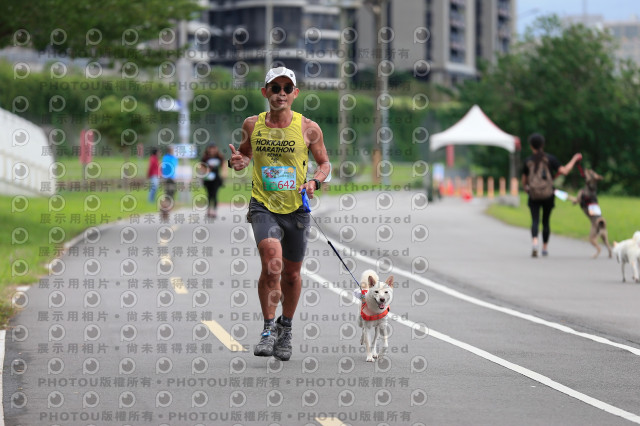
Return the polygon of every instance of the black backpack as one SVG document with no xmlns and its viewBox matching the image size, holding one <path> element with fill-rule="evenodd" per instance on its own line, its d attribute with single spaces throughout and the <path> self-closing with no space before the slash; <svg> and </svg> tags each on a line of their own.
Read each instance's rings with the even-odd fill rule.
<svg viewBox="0 0 640 426">
<path fill-rule="evenodd" d="M 538 166 L 536 171 L 534 160 L 529 160 L 527 164 L 529 173 L 528 175 L 529 195 L 532 200 L 544 200 L 552 197 L 554 193 L 553 180 L 548 164 L 548 159 L 546 155 L 544 155 Z"/>
</svg>

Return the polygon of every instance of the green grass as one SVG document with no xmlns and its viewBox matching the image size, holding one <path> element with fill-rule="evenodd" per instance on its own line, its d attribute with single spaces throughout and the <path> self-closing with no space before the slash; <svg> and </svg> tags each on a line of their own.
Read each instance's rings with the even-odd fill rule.
<svg viewBox="0 0 640 426">
<path fill-rule="evenodd" d="M 113 221 L 134 214 L 157 213 L 156 205 L 147 202 L 147 191 L 145 187 L 129 192 L 117 190 L 90 192 L 62 191 L 58 194 L 65 199 L 65 206 L 59 211 L 49 211 L 49 198 L 41 197 L 28 198 L 28 207 L 23 211 L 13 211 L 13 197 L 0 196 L 0 204 L 6 207 L 0 211 L 0 258 L 5 259 L 0 264 L 0 326 L 4 326 L 12 313 L 10 299 L 17 285 L 32 284 L 47 273 L 46 266 L 56 255 L 62 245 L 89 227 Z M 396 164 L 390 177 L 390 187 L 373 183 L 371 165 L 360 165 L 351 182 L 347 184 L 335 181 L 323 187 L 323 195 L 335 195 L 360 191 L 375 190 L 383 191 L 421 187 L 422 181 L 419 170 L 415 170 L 412 163 Z M 640 226 L 640 198 L 600 196 L 600 204 L 607 222 L 611 241 L 629 238 Z M 557 200 L 552 217 L 552 233 L 586 239 L 589 232 L 589 222 L 580 209 L 570 203 Z M 219 193 L 219 202 L 230 203 L 240 194 L 248 200 L 251 192 L 251 169 L 238 173 L 231 171 Z M 531 225 L 526 196 L 522 194 L 520 207 L 516 208 L 494 204 L 487 209 L 489 214 L 507 223 L 527 228 Z M 122 157 L 95 158 L 101 169 L 100 179 L 119 179 L 121 166 L 126 162 Z M 60 159 L 67 169 L 63 181 L 81 180 L 82 175 L 81 166 L 77 159 Z M 85 198 L 93 194 L 99 197 L 101 205 L 97 212 L 85 211 Z M 138 205 L 129 213 L 121 208 L 121 198 L 128 194 L 134 195 Z M 147 159 L 131 157 L 130 161 L 137 165 L 139 178 L 145 178 Z M 23 260 L 29 270 L 24 274 L 16 274 L 11 267 L 16 260 Z M 58 226 L 64 234 L 61 243 L 50 242 L 50 232 Z M 23 243 L 24 234 L 13 233 L 23 227 L 28 236 Z M 206 193 L 203 187 L 193 191 L 193 196 Z M 337 166 L 334 162 L 334 174 L 337 174 Z"/>
<path fill-rule="evenodd" d="M 640 229 L 640 198 L 599 195 L 598 200 L 604 216 L 607 222 L 608 233 L 610 242 L 631 238 L 634 232 Z M 551 218 L 551 229 L 552 234 L 562 235 L 587 240 L 590 229 L 590 222 L 578 205 L 574 205 L 569 201 L 564 202 L 556 198 L 555 206 Z M 521 194 L 521 202 L 519 208 L 496 204 L 492 204 L 487 211 L 490 215 L 508 224 L 527 228 L 531 227 L 531 221 L 526 194 Z"/>
<path fill-rule="evenodd" d="M 146 190 L 128 192 L 136 199 L 137 205 L 130 213 L 121 210 L 121 200 L 127 193 L 123 191 L 91 192 L 75 192 L 63 191 L 59 193 L 64 201 L 64 207 L 58 211 L 50 210 L 48 197 L 28 197 L 26 205 L 14 204 L 14 197 L 0 195 L 0 204 L 6 207 L 0 211 L 0 256 L 3 260 L 0 264 L 0 326 L 5 326 L 7 320 L 13 312 L 10 301 L 16 286 L 35 283 L 39 278 L 47 273 L 46 265 L 56 256 L 65 242 L 82 233 L 86 228 L 113 221 L 131 214 L 140 214 L 157 211 L 155 205 L 148 202 Z M 100 199 L 100 207 L 95 213 L 85 209 L 85 197 L 94 194 Z"/>
<path fill-rule="evenodd" d="M 90 192 L 76 191 L 62 191 L 58 194 L 65 200 L 65 206 L 59 211 L 49 211 L 49 198 L 43 197 L 28 198 L 28 207 L 23 211 L 12 211 L 12 197 L 0 195 L 0 203 L 8 207 L 0 212 L 0 256 L 9 261 L 0 263 L 0 282 L 11 285 L 33 283 L 46 272 L 45 265 L 54 257 L 59 247 L 89 227 L 113 221 L 129 215 L 156 212 L 156 205 L 146 202 L 147 190 L 143 187 L 129 192 L 137 200 L 137 207 L 131 212 L 122 211 L 120 201 L 128 193 L 120 190 Z M 247 172 L 239 172 L 231 171 L 219 193 L 219 202 L 230 203 L 240 194 L 249 199 L 251 191 L 251 169 Z M 379 189 L 386 190 L 385 186 L 372 184 L 371 165 L 360 167 L 353 183 L 345 184 L 333 183 L 324 187 L 324 194 L 333 195 L 362 190 Z M 390 181 L 393 188 L 415 187 L 422 178 L 414 176 L 412 164 L 395 165 Z M 121 166 L 126 160 L 116 157 L 94 159 L 103 168 L 100 177 L 107 179 L 119 178 Z M 68 180 L 81 179 L 81 164 L 76 160 L 65 159 L 64 163 Z M 85 197 L 96 193 L 102 203 L 96 212 L 85 211 Z M 11 264 L 18 259 L 23 259 L 28 265 L 29 271 L 23 275 L 12 274 Z M 60 227 L 65 236 L 59 244 L 49 243 L 50 229 Z M 24 228 L 29 236 L 24 243 L 12 242 L 12 233 L 19 228 Z M 203 187 L 194 190 L 193 195 L 206 194 Z M 142 159 L 138 164 L 139 173 L 142 169 L 140 163 L 147 161 Z"/>
<path fill-rule="evenodd" d="M 147 201 L 147 189 L 143 187 L 129 192 L 117 189 L 90 192 L 62 190 L 58 193 L 64 200 L 64 207 L 58 211 L 50 210 L 49 197 L 28 197 L 25 211 L 16 211 L 13 203 L 14 197 L 0 195 L 0 204 L 6 207 L 0 211 L 0 258 L 5 259 L 0 264 L 0 326 L 4 326 L 12 313 L 10 301 L 16 286 L 34 283 L 47 274 L 46 266 L 60 251 L 64 244 L 90 227 L 118 220 L 133 214 L 157 213 L 157 206 Z M 419 186 L 423 179 L 414 172 L 412 164 L 396 164 L 390 177 L 391 188 L 379 184 L 373 185 L 370 165 L 359 166 L 357 174 L 349 184 L 340 184 L 335 181 L 323 188 L 323 195 L 336 195 L 366 190 L 393 190 Z M 240 195 L 248 200 L 251 193 L 251 168 L 246 172 L 231 171 L 219 193 L 219 203 L 230 203 Z M 127 161 L 118 157 L 94 158 L 101 169 L 98 179 L 119 179 L 121 167 Z M 62 181 L 78 181 L 82 179 L 82 167 L 77 159 L 63 158 L 58 160 L 66 167 Z M 146 178 L 147 159 L 131 157 L 130 161 L 137 165 L 137 178 Z M 128 193 L 136 199 L 136 207 L 131 211 L 124 211 L 120 201 Z M 100 208 L 93 212 L 85 208 L 85 198 L 94 195 L 100 199 Z M 27 266 L 27 271 L 14 270 L 14 261 Z M 207 194 L 203 187 L 193 190 L 193 196 Z M 50 242 L 50 235 L 53 231 L 55 241 L 59 235 L 60 242 Z M 177 208 L 189 206 L 181 205 L 179 196 Z"/>
<path fill-rule="evenodd" d="M 127 192 L 122 191 L 90 192 L 75 192 L 63 191 L 59 193 L 65 204 L 59 211 L 49 210 L 49 197 L 29 197 L 25 211 L 13 211 L 13 197 L 0 196 L 0 203 L 8 207 L 0 212 L 0 258 L 9 260 L 0 264 L 0 281 L 4 284 L 26 284 L 36 282 L 38 277 L 46 273 L 45 265 L 55 256 L 57 251 L 63 244 L 82 232 L 86 228 L 103 224 L 134 214 L 148 213 L 156 211 L 155 205 L 147 202 L 147 190 Z M 121 198 L 129 193 L 136 199 L 137 205 L 132 211 L 123 211 L 121 207 Z M 96 195 L 100 201 L 100 208 L 94 212 L 85 209 L 85 197 Z M 24 260 L 28 266 L 28 272 L 24 274 L 13 274 L 11 264 L 18 259 Z M 62 240 L 57 244 L 50 241 L 50 232 L 54 232 L 53 241 Z"/>
<path fill-rule="evenodd" d="M 373 168 L 371 164 L 359 165 L 356 173 L 349 182 L 340 182 L 336 179 L 323 187 L 323 193 L 333 195 L 371 190 L 378 191 L 388 191 L 414 189 L 422 186 L 423 182 L 423 178 L 420 174 L 420 169 L 414 170 L 413 163 L 394 163 L 392 171 L 388 177 L 388 184 L 382 184 L 382 177 L 378 183 L 374 183 L 373 178 Z M 337 175 L 335 163 L 333 174 Z"/>
<path fill-rule="evenodd" d="M 133 163 L 136 168 L 136 173 L 128 176 L 132 178 L 146 178 L 147 174 L 148 158 L 139 158 L 136 156 L 131 156 L 128 160 L 122 157 L 105 157 L 95 156 L 92 162 L 100 166 L 91 171 L 91 177 L 98 179 L 120 179 L 122 166 L 126 163 Z M 75 181 L 82 180 L 82 166 L 77 157 L 60 157 L 55 160 L 65 167 L 64 173 L 59 178 L 59 180 L 66 181 Z"/>
<path fill-rule="evenodd" d="M 334 195 L 363 190 L 380 190 L 413 188 L 420 187 L 423 179 L 419 168 L 414 170 L 413 163 L 394 163 L 392 172 L 389 177 L 391 188 L 379 184 L 373 185 L 372 164 L 359 164 L 349 184 L 339 183 L 334 179 L 331 184 L 325 186 L 326 193 Z M 148 158 L 132 156 L 128 159 L 119 156 L 107 157 L 95 156 L 92 161 L 100 167 L 94 169 L 92 176 L 96 179 L 120 179 L 122 166 L 126 163 L 134 163 L 136 173 L 128 176 L 135 179 L 146 179 Z M 245 177 L 241 178 L 234 171 L 230 171 L 230 177 L 226 181 L 226 185 L 220 190 L 219 197 L 220 202 L 230 202 L 235 194 L 240 193 L 246 195 L 250 194 L 251 177 L 249 168 L 249 174 L 239 173 Z M 61 157 L 56 160 L 64 165 L 65 172 L 60 181 L 82 181 L 82 166 L 77 158 Z M 338 174 L 338 162 L 334 161 L 334 175 Z M 204 189 L 196 192 L 205 194 Z M 195 164 L 196 160 L 191 160 L 191 164 Z M 99 170 L 98 175 L 93 174 Z"/>
</svg>

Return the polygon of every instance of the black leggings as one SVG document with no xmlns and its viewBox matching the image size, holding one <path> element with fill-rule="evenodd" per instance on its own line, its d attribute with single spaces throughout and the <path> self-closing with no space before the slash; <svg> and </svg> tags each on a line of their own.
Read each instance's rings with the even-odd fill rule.
<svg viewBox="0 0 640 426">
<path fill-rule="evenodd" d="M 528 205 L 530 209 L 532 221 L 531 232 L 532 237 L 537 237 L 539 232 L 540 210 L 542 207 L 542 225 L 543 229 L 542 234 L 543 243 L 547 243 L 549 241 L 550 233 L 550 218 L 551 212 L 555 205 L 553 195 L 551 198 L 543 200 L 533 200 L 529 199 Z"/>
<path fill-rule="evenodd" d="M 208 203 L 210 207 L 212 205 L 213 209 L 217 209 L 217 205 L 218 203 L 217 198 L 217 194 L 221 184 L 220 179 L 216 179 L 211 181 L 202 181 L 207 191 L 208 197 Z"/>
</svg>

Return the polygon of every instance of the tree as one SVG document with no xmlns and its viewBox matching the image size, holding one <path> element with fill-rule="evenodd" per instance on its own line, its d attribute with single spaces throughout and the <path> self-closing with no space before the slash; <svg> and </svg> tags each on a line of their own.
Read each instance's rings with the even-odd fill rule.
<svg viewBox="0 0 640 426">
<path fill-rule="evenodd" d="M 61 55 L 76 57 L 120 59 L 131 59 L 139 65 L 146 62 L 157 62 L 168 52 L 157 48 L 140 51 L 137 46 L 141 43 L 149 41 L 158 41 L 162 31 L 173 28 L 178 20 L 195 18 L 202 10 L 194 0 L 111 0 L 103 1 L 73 0 L 22 0 L 5 2 L 3 12 L 0 16 L 0 48 L 8 46 L 20 46 L 31 47 L 39 51 L 49 50 Z M 168 40 L 172 36 L 168 31 L 165 35 Z"/>
<path fill-rule="evenodd" d="M 530 153 L 526 140 L 529 133 L 540 132 L 547 138 L 547 148 L 565 162 L 576 152 L 582 151 L 586 165 L 607 176 L 603 188 L 622 182 L 632 193 L 640 194 L 640 183 L 631 182 L 631 171 L 637 176 L 638 168 L 629 163 L 628 151 L 630 142 L 637 139 L 640 108 L 637 96 L 640 91 L 638 68 L 631 64 L 618 64 L 615 59 L 613 39 L 606 33 L 580 25 L 563 26 L 556 16 L 538 18 L 535 25 L 528 30 L 523 41 L 516 45 L 513 52 L 499 57 L 495 65 L 484 65 L 479 80 L 466 82 L 460 89 L 459 98 L 461 105 L 460 114 L 474 104 L 479 104 L 495 123 L 507 132 L 521 136 L 524 157 Z M 476 148 L 476 162 L 483 164 L 495 163 L 489 156 L 487 149 Z M 607 173 L 615 166 L 630 170 L 623 176 Z M 575 174 L 572 181 L 576 185 L 580 183 Z"/>
<path fill-rule="evenodd" d="M 141 141 L 142 136 L 149 132 L 150 128 L 148 118 L 151 114 L 151 110 L 146 104 L 138 102 L 131 96 L 127 96 L 121 99 L 113 95 L 110 95 L 101 100 L 101 104 L 100 108 L 89 116 L 89 125 L 100 132 L 100 139 L 95 142 L 100 144 L 100 140 L 104 141 L 109 144 L 128 154 L 131 148 Z"/>
</svg>

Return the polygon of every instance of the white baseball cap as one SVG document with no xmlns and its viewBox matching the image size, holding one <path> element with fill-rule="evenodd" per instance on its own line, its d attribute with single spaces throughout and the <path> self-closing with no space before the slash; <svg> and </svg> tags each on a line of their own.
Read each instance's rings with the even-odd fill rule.
<svg viewBox="0 0 640 426">
<path fill-rule="evenodd" d="M 295 73 L 291 70 L 285 67 L 276 67 L 278 68 L 273 68 L 268 71 L 266 75 L 265 81 L 265 85 L 269 83 L 278 77 L 283 76 L 289 78 L 292 82 L 295 87 L 296 81 Z"/>
</svg>

